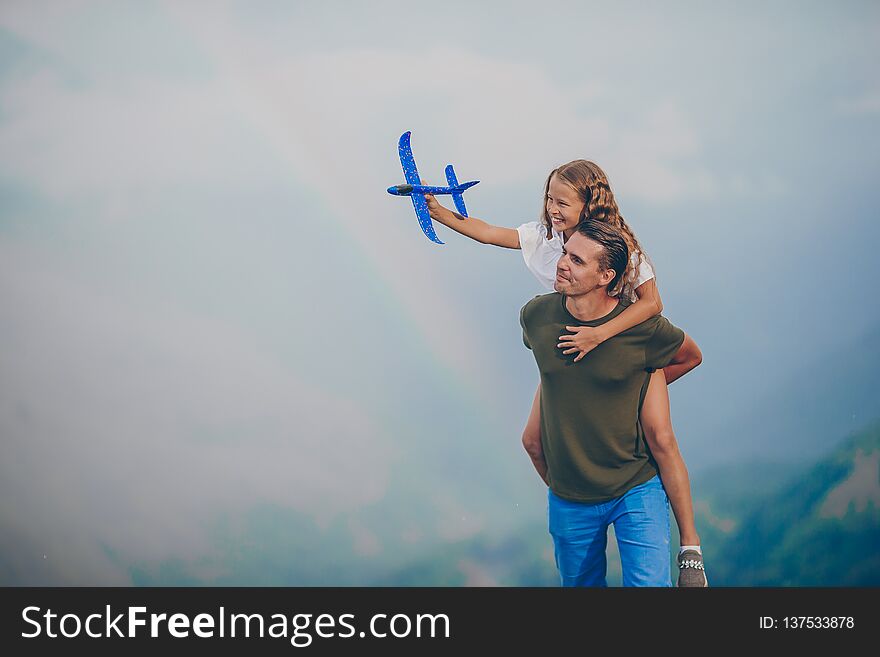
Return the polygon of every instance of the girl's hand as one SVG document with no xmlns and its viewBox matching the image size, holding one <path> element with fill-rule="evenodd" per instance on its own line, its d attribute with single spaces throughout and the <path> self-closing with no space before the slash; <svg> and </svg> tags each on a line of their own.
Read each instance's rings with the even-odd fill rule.
<svg viewBox="0 0 880 657">
<path fill-rule="evenodd" d="M 573 334 L 567 334 L 559 337 L 560 342 L 556 347 L 564 349 L 563 353 L 567 355 L 574 353 L 579 352 L 573 362 L 577 362 L 593 349 L 600 344 L 606 339 L 599 327 L 593 327 L 581 326 L 577 327 L 569 326 L 565 326 L 567 331 L 573 332 Z"/>
<path fill-rule="evenodd" d="M 454 217 L 453 213 L 438 202 L 432 194 L 425 194 L 425 200 L 426 200 L 430 216 L 433 220 L 441 221 L 445 219 L 448 221 Z"/>
</svg>

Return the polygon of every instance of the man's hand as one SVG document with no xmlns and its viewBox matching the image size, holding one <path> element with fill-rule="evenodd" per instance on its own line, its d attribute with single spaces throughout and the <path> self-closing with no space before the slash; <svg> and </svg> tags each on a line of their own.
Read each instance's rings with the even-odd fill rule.
<svg viewBox="0 0 880 657">
<path fill-rule="evenodd" d="M 567 355 L 578 352 L 573 362 L 577 362 L 593 349 L 605 340 L 604 334 L 599 327 L 576 326 L 566 326 L 565 329 L 574 333 L 559 336 L 560 343 L 556 347 L 564 349 L 563 353 Z"/>
</svg>

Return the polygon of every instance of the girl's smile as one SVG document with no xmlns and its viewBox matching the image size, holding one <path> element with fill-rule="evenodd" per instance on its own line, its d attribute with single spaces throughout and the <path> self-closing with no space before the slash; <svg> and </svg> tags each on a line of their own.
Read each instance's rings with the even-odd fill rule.
<svg viewBox="0 0 880 657">
<path fill-rule="evenodd" d="M 577 191 L 555 175 L 550 178 L 546 201 L 546 211 L 553 229 L 558 232 L 573 230 L 577 225 L 580 219 L 584 204 Z"/>
</svg>

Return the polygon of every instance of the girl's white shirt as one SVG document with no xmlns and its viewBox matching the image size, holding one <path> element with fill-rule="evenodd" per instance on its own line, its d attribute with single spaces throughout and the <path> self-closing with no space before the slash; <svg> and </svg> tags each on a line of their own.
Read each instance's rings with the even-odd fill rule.
<svg viewBox="0 0 880 657">
<path fill-rule="evenodd" d="M 563 245 L 563 235 L 551 228 L 551 239 L 546 239 L 546 228 L 539 220 L 523 224 L 517 228 L 521 250 L 526 265 L 542 285 L 549 290 L 553 292 L 556 275 L 556 265 L 562 255 Z M 652 266 L 645 259 L 639 265 L 637 253 L 633 253 L 630 258 L 632 265 L 638 268 L 636 281 L 633 288 L 638 287 L 655 276 Z M 634 292 L 631 300 L 636 301 Z"/>
</svg>

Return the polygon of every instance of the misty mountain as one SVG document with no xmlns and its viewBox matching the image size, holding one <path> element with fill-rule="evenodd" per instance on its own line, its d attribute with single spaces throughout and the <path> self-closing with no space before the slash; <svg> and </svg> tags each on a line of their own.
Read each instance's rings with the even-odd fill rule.
<svg viewBox="0 0 880 657">
<path fill-rule="evenodd" d="M 753 462 L 708 469 L 692 480 L 697 521 L 711 586 L 875 586 L 880 584 L 880 426 L 880 420 L 843 440 L 830 455 L 806 467 L 789 463 Z M 480 538 L 442 547 L 375 582 L 384 585 L 447 585 L 558 586 L 551 545 L 544 518 L 537 518 L 503 541 Z M 608 540 L 608 585 L 620 585 L 620 566 L 612 528 Z M 673 530 L 672 544 L 678 546 L 678 537 Z"/>
<path fill-rule="evenodd" d="M 719 405 L 719 423 L 711 433 L 716 439 L 702 443 L 687 450 L 686 459 L 692 468 L 694 463 L 715 465 L 740 462 L 747 456 L 767 461 L 780 461 L 807 464 L 828 453 L 842 437 L 862 427 L 875 416 L 880 408 L 880 390 L 873 381 L 880 364 L 880 324 L 859 338 L 833 351 L 805 358 L 805 366 L 790 375 L 784 384 L 746 408 L 740 407 L 726 409 Z M 760 377 L 760 369 L 772 365 L 756 363 L 756 377 Z"/>
<path fill-rule="evenodd" d="M 711 571 L 710 584 L 718 586 L 877 586 L 880 582 L 880 449 L 880 421 L 849 436 L 829 455 L 805 470 L 795 473 L 772 466 L 717 470 L 696 481 L 699 529 Z"/>
</svg>

